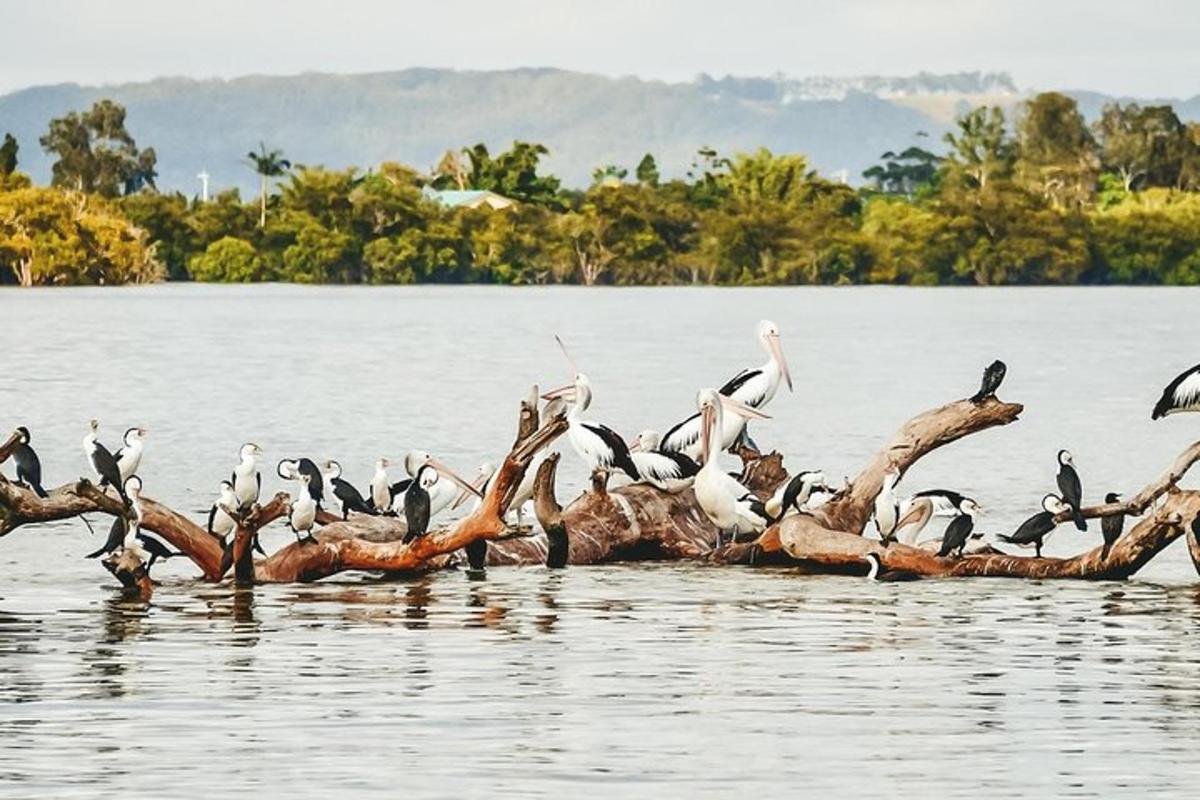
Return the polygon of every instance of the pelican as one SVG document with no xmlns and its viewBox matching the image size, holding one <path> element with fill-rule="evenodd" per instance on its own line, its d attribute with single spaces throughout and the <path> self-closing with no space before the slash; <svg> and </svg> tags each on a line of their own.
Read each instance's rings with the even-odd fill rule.
<svg viewBox="0 0 1200 800">
<path fill-rule="evenodd" d="M 1159 400 L 1152 411 L 1152 421 L 1175 413 L 1200 411 L 1200 365 L 1196 365 L 1175 377 L 1165 388 Z"/>
<path fill-rule="evenodd" d="M 615 431 L 601 424 L 583 421 L 582 414 L 590 405 L 592 398 L 591 384 L 585 374 L 577 372 L 573 384 L 550 391 L 541 397 L 547 400 L 563 398 L 570 404 L 567 414 L 568 428 L 568 437 L 574 449 L 593 474 L 599 471 L 608 472 L 615 468 L 620 470 L 635 482 L 642 478 L 631 457 L 626 443 Z"/>
<path fill-rule="evenodd" d="M 136 427 L 126 430 L 123 439 L 123 445 L 114 456 L 117 462 L 122 481 L 126 481 L 137 472 L 143 454 L 144 446 L 143 438 L 146 432 L 144 428 Z"/>
<path fill-rule="evenodd" d="M 763 320 L 758 323 L 756 335 L 769 359 L 760 367 L 741 371 L 720 388 L 719 393 L 752 408 L 761 409 L 774 398 L 782 379 L 792 391 L 792 381 L 780 342 L 779 330 L 773 321 Z M 700 415 L 696 414 L 673 427 L 662 440 L 661 449 L 668 452 L 682 452 L 697 461 L 703 452 L 700 442 Z M 728 449 L 743 435 L 747 421 L 742 415 L 730 414 L 724 418 L 719 438 L 722 450 Z"/>
<path fill-rule="evenodd" d="M 645 430 L 640 433 L 629 448 L 630 456 L 643 481 L 663 491 L 676 493 L 691 486 L 700 467 L 695 461 L 683 453 L 662 451 L 659 446 L 661 439 L 660 434 L 653 430 Z"/>
<path fill-rule="evenodd" d="M 723 428 L 723 418 L 726 414 L 743 416 L 748 419 L 766 419 L 768 415 L 710 388 L 698 392 L 697 401 L 701 420 L 700 439 L 704 462 L 694 481 L 696 500 L 707 517 L 718 529 L 718 545 L 721 534 L 728 532 L 735 537 L 742 533 L 759 533 L 770 524 L 766 514 L 756 512 L 750 501 L 753 496 L 747 488 L 720 467 L 719 456 L 723 448 L 717 434 Z"/>
<path fill-rule="evenodd" d="M 479 508 L 482 503 L 482 496 L 486 494 L 491 481 L 497 470 L 496 466 L 491 462 L 484 462 L 478 467 L 476 476 L 470 483 L 479 494 L 471 508 L 472 513 Z M 451 508 L 456 509 L 471 496 L 471 492 L 463 489 L 458 494 Z"/>
</svg>

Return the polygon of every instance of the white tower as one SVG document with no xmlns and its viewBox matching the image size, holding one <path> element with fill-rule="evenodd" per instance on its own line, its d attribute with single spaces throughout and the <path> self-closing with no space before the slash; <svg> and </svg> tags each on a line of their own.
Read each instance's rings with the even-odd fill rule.
<svg viewBox="0 0 1200 800">
<path fill-rule="evenodd" d="M 209 182 L 210 176 L 206 170 L 202 170 L 196 177 L 201 181 L 201 202 L 208 202 L 209 196 Z"/>
</svg>

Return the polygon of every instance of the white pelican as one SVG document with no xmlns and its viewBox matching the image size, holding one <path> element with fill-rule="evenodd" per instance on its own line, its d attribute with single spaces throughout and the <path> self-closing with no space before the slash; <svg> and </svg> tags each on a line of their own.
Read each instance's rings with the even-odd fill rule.
<svg viewBox="0 0 1200 800">
<path fill-rule="evenodd" d="M 759 533 L 769 525 L 765 512 L 760 513 L 753 508 L 754 496 L 747 488 L 721 468 L 718 458 L 723 449 L 716 433 L 722 429 L 723 417 L 727 414 L 736 414 L 746 418 L 767 419 L 766 415 L 736 400 L 720 394 L 715 389 L 705 388 L 698 393 L 697 402 L 701 420 L 700 439 L 704 462 L 694 481 L 696 500 L 707 517 L 718 529 L 718 539 L 726 531 L 735 537 L 742 533 Z"/>
<path fill-rule="evenodd" d="M 631 457 L 643 481 L 664 491 L 673 493 L 681 491 L 691 486 L 700 467 L 693 459 L 680 452 L 664 452 L 659 447 L 661 438 L 659 432 L 652 430 L 645 430 L 638 435 L 629 449 Z"/>
<path fill-rule="evenodd" d="M 405 456 L 404 465 L 407 473 L 415 481 L 423 466 L 429 464 L 442 476 L 450 480 L 434 481 L 427 489 L 430 496 L 430 519 L 447 509 L 453 504 L 461 488 L 477 496 L 482 496 L 472 485 L 443 463 L 426 452 L 420 451 L 411 451 Z M 404 496 L 414 483 L 409 482 L 405 492 L 394 494 L 392 501 L 392 511 L 399 516 L 404 514 Z"/>
<path fill-rule="evenodd" d="M 592 398 L 591 381 L 582 373 L 577 373 L 573 384 L 550 391 L 541 397 L 547 400 L 563 398 L 570 404 L 567 414 L 568 426 L 567 435 L 574 449 L 593 474 L 599 471 L 608 472 L 615 468 L 620 470 L 634 481 L 640 480 L 640 474 L 630 455 L 628 447 L 622 438 L 613 430 L 601 424 L 583 421 L 582 414 L 590 405 Z"/>
<path fill-rule="evenodd" d="M 719 393 L 752 408 L 761 409 L 774 398 L 782 379 L 792 390 L 792 383 L 786 360 L 781 347 L 779 329 L 772 321 L 764 320 L 758 323 L 756 334 L 769 359 L 757 369 L 744 369 L 720 388 Z M 699 414 L 692 416 L 670 429 L 662 440 L 661 450 L 673 452 L 682 452 L 697 461 L 701 455 Z M 744 432 L 747 420 L 739 414 L 725 415 L 719 437 L 722 450 L 730 448 Z"/>
</svg>

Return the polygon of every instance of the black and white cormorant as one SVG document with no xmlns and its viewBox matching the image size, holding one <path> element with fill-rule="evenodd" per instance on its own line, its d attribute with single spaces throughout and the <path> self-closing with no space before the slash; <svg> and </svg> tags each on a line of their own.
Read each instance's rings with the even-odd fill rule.
<svg viewBox="0 0 1200 800">
<path fill-rule="evenodd" d="M 899 517 L 900 507 L 894 491 L 896 485 L 900 479 L 900 470 L 893 465 L 885 474 L 883 478 L 881 489 L 875 499 L 873 517 L 880 540 L 886 544 L 894 540 Z"/>
<path fill-rule="evenodd" d="M 157 560 L 166 560 L 183 554 L 181 552 L 171 550 L 162 542 L 156 538 L 142 533 L 138 533 L 137 538 L 144 551 L 148 554 L 149 558 L 145 566 L 148 572 Z"/>
<path fill-rule="evenodd" d="M 122 483 L 138 472 L 144 449 L 144 443 L 145 429 L 137 427 L 127 429 L 123 437 L 123 445 L 114 455 L 120 471 Z"/>
<path fill-rule="evenodd" d="M 1036 554 L 1039 558 L 1045 537 L 1057 527 L 1055 520 L 1056 515 L 1068 510 L 1068 506 L 1057 495 L 1047 494 L 1042 501 L 1043 510 L 1024 521 L 1012 535 L 1000 535 L 999 538 L 1003 541 L 1023 547 L 1034 546 Z"/>
<path fill-rule="evenodd" d="M 23 425 L 16 429 L 18 436 L 18 443 L 12 452 L 18 482 L 27 486 L 40 497 L 44 498 L 48 496 L 42 485 L 42 472 L 40 460 L 36 453 L 30 445 L 31 437 L 29 430 Z"/>
<path fill-rule="evenodd" d="M 297 459 L 282 459 L 277 466 L 277 473 L 283 480 L 298 480 L 299 475 L 308 475 L 307 490 L 314 501 L 318 509 L 323 508 L 324 496 L 324 481 L 322 473 L 317 464 L 310 459 L 304 457 Z"/>
<path fill-rule="evenodd" d="M 1175 413 L 1200 411 L 1200 365 L 1197 365 L 1180 374 L 1167 385 L 1152 412 L 1152 420 L 1156 420 L 1162 417 Z"/>
<path fill-rule="evenodd" d="M 123 515 L 114 516 L 114 518 L 105 542 L 101 547 L 85 555 L 85 558 L 96 558 L 114 551 L 121 546 L 124 541 L 128 528 L 128 523 Z"/>
<path fill-rule="evenodd" d="M 1060 490 L 1062 501 L 1071 508 L 1074 524 L 1079 531 L 1087 531 L 1087 522 L 1080 512 L 1082 504 L 1082 491 L 1080 478 L 1073 464 L 1073 458 L 1069 451 L 1063 449 L 1058 452 L 1058 462 L 1060 466 L 1057 476 L 1057 484 Z"/>
<path fill-rule="evenodd" d="M 975 508 L 973 504 L 969 504 L 965 508 L 963 513 L 953 518 L 947 527 L 944 533 L 941 546 L 938 552 L 938 557 L 947 557 L 953 554 L 956 558 L 961 558 L 965 547 L 970 537 L 974 527 L 974 518 Z"/>
<path fill-rule="evenodd" d="M 110 485 L 116 488 L 124 501 L 128 502 L 117 461 L 110 450 L 98 440 L 99 421 L 93 418 L 89 423 L 89 431 L 83 441 L 83 447 L 92 468 L 98 479 L 98 486 L 102 488 Z"/>
<path fill-rule="evenodd" d="M 234 489 L 239 509 L 247 509 L 259 500 L 261 489 L 262 477 L 258 467 L 259 460 L 263 453 L 262 449 L 255 443 L 245 443 L 240 450 L 240 461 L 233 471 L 231 479 Z"/>
<path fill-rule="evenodd" d="M 381 458 L 376 461 L 375 470 L 370 485 L 370 495 L 369 499 L 372 507 L 378 513 L 389 513 L 394 498 L 390 489 L 391 485 L 387 471 L 391 462 L 386 458 Z"/>
<path fill-rule="evenodd" d="M 425 535 L 428 529 L 431 515 L 430 489 L 440 480 L 438 470 L 431 464 L 426 463 L 420 467 L 415 478 L 404 494 L 404 510 L 407 527 L 402 542 L 408 543 Z"/>
<path fill-rule="evenodd" d="M 1000 360 L 995 360 L 985 369 L 978 392 L 969 399 L 971 403 L 978 405 L 986 400 L 994 397 L 1006 374 L 1006 364 Z"/>
<path fill-rule="evenodd" d="M 1104 542 L 1101 556 L 1103 560 L 1107 558 L 1112 546 L 1122 535 L 1125 519 L 1124 513 L 1104 515 L 1101 519 L 1101 525 Z M 1110 504 L 1119 502 L 1121 495 L 1111 492 L 1105 495 L 1105 503 Z"/>
<path fill-rule="evenodd" d="M 826 486 L 824 473 L 818 470 L 804 470 L 799 472 L 777 490 L 763 507 L 772 520 L 777 521 L 790 511 L 802 513 L 806 510 L 806 504 L 816 489 Z"/>
<path fill-rule="evenodd" d="M 233 484 L 229 481 L 221 481 L 220 486 L 220 495 L 217 501 L 211 506 L 208 517 L 207 526 L 208 533 L 223 542 L 236 528 L 236 521 L 225 509 L 236 511 L 239 506 Z"/>
<path fill-rule="evenodd" d="M 326 477 L 334 495 L 342 505 L 343 519 L 346 520 L 351 511 L 366 515 L 373 515 L 374 511 L 356 487 L 341 478 L 342 469 L 339 463 L 333 460 L 327 460 L 325 463 Z"/>
<path fill-rule="evenodd" d="M 299 473 L 296 479 L 299 484 L 299 489 L 292 501 L 289 513 L 289 525 L 301 544 L 317 543 L 312 533 L 315 522 L 317 507 L 316 501 L 309 490 L 310 478 L 307 473 Z"/>
</svg>

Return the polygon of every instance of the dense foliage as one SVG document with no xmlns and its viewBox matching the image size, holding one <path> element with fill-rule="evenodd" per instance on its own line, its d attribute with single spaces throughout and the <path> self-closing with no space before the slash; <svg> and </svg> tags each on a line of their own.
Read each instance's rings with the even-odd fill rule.
<svg viewBox="0 0 1200 800">
<path fill-rule="evenodd" d="M 263 143 L 246 160 L 262 181 L 260 196 L 245 200 L 232 190 L 205 201 L 154 190 L 154 150 L 139 150 L 124 126 L 124 109 L 106 100 L 87 112 L 52 121 L 42 146 L 58 155 L 52 188 L 36 188 L 17 170 L 17 145 L 8 138 L 0 150 L 0 281 L 30 285 L 142 281 L 160 278 L 227 282 L 386 283 L 446 282 L 636 284 L 710 283 L 725 284 L 867 283 L 948 284 L 1200 283 L 1200 126 L 1182 123 L 1169 106 L 1111 105 L 1089 126 L 1070 97 L 1046 92 L 1021 105 L 1012 125 L 1000 108 L 978 108 L 962 117 L 939 155 L 931 145 L 889 152 L 864 175 L 871 184 L 860 190 L 817 176 L 803 156 L 760 151 L 727 156 L 702 148 L 683 179 L 663 180 L 652 154 L 631 167 L 601 165 L 587 191 L 568 190 L 541 169 L 545 147 L 520 141 L 495 156 L 483 144 L 447 153 L 430 176 L 391 162 L 364 172 L 293 164 Z M 487 189 L 517 202 L 505 209 L 446 207 L 437 190 Z"/>
</svg>

